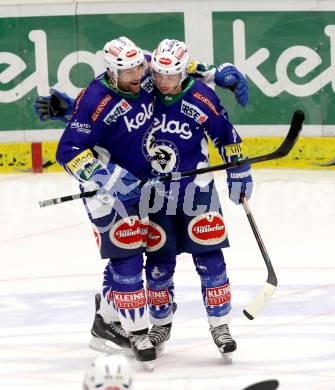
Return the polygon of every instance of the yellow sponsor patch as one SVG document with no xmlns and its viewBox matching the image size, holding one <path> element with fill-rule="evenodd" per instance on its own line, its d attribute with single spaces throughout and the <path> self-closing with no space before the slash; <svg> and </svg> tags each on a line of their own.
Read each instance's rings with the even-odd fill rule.
<svg viewBox="0 0 335 390">
<path fill-rule="evenodd" d="M 78 155 L 73 159 L 69 162 L 68 161 L 67 166 L 70 170 L 73 173 L 77 172 L 79 169 L 84 168 L 86 164 L 94 162 L 95 158 L 93 153 L 89 148 Z"/>
<path fill-rule="evenodd" d="M 224 148 L 225 148 L 226 156 L 229 157 L 234 155 L 238 155 L 242 154 L 242 143 L 237 143 L 239 144 L 233 144 L 225 145 Z"/>
</svg>

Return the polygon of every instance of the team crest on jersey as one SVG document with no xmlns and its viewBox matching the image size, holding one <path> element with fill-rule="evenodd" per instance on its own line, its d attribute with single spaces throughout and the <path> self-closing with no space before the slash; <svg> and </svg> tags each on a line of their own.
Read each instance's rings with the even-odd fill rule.
<svg viewBox="0 0 335 390">
<path fill-rule="evenodd" d="M 195 242 L 201 245 L 215 245 L 223 242 L 226 238 L 227 234 L 225 226 L 222 215 L 217 212 L 208 212 L 192 219 L 188 226 L 188 233 L 191 239 Z"/>
<path fill-rule="evenodd" d="M 147 247 L 146 250 L 147 252 L 151 252 L 159 250 L 165 243 L 166 241 L 166 234 L 162 227 L 155 223 L 151 221 L 150 220 L 148 231 Z"/>
<path fill-rule="evenodd" d="M 170 142 L 166 141 L 160 141 L 159 144 L 154 146 L 151 151 L 152 155 L 151 160 L 151 166 L 155 173 L 159 175 L 163 175 L 172 171 L 176 170 L 179 164 L 179 156 L 178 151 L 174 144 Z"/>
<path fill-rule="evenodd" d="M 113 122 L 116 122 L 117 118 L 124 115 L 132 109 L 132 106 L 124 99 L 123 99 L 115 105 L 112 109 L 105 117 L 102 121 L 109 125 Z"/>
<path fill-rule="evenodd" d="M 136 216 L 132 216 L 127 218 L 122 219 L 115 223 L 109 232 L 109 237 L 113 244 L 118 247 L 125 249 L 134 249 L 138 248 L 142 246 L 142 236 L 141 231 L 142 225 L 140 219 Z"/>
<path fill-rule="evenodd" d="M 184 100 L 182 100 L 181 111 L 183 114 L 193 119 L 199 124 L 203 124 L 208 118 L 208 116 L 196 106 Z"/>
<path fill-rule="evenodd" d="M 148 77 L 142 81 L 141 86 L 146 92 L 151 93 L 153 91 L 154 85 L 153 81 L 151 77 Z"/>
</svg>

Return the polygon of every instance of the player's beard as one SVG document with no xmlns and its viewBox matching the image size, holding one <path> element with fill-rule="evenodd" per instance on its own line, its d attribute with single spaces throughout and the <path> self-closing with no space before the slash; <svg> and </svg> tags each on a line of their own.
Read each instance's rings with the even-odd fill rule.
<svg viewBox="0 0 335 390">
<path fill-rule="evenodd" d="M 118 89 L 123 92 L 126 92 L 135 94 L 139 92 L 141 87 L 140 79 L 135 81 L 129 82 L 124 82 L 118 81 Z"/>
</svg>

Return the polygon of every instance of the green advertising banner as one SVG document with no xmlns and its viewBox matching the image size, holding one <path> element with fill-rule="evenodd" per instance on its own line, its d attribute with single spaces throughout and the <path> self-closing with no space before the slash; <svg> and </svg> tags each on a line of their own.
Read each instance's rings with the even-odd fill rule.
<svg viewBox="0 0 335 390">
<path fill-rule="evenodd" d="M 199 24 L 194 23 L 189 11 L 149 13 L 89 14 L 53 16 L 28 16 L 0 18 L 0 130 L 18 130 L 63 128 L 62 122 L 41 123 L 32 111 L 32 104 L 37 94 L 48 94 L 49 88 L 55 86 L 73 96 L 96 75 L 103 71 L 101 50 L 105 42 L 116 36 L 125 35 L 130 37 L 144 49 L 152 51 L 159 41 L 167 37 L 185 39 L 185 26 L 188 26 L 187 44 L 191 47 L 196 47 L 204 31 L 213 28 L 213 42 L 209 41 L 198 53 L 208 53 L 213 46 L 213 63 L 233 62 L 246 74 L 250 88 L 249 105 L 244 109 L 237 104 L 232 94 L 216 89 L 236 125 L 267 126 L 286 124 L 294 108 L 302 108 L 306 113 L 306 125 L 315 125 L 316 135 L 327 135 L 327 127 L 335 128 L 335 36 L 335 11 L 272 11 L 212 12 L 204 22 L 199 14 Z M 262 128 L 261 134 L 267 135 Z"/>
<path fill-rule="evenodd" d="M 103 71 L 101 51 L 104 44 L 115 37 L 124 35 L 132 39 L 145 50 L 152 51 L 159 41 L 169 36 L 177 39 L 184 40 L 184 13 L 169 13 L 159 14 L 151 13 L 149 14 L 113 14 L 65 16 L 49 16 L 10 18 L 0 18 L 0 34 L 1 38 L 0 55 L 0 130 L 18 130 L 63 127 L 62 122 L 41 123 L 33 111 L 32 105 L 37 94 L 48 94 L 49 88 L 54 85 L 72 95 L 76 95 L 80 89 L 87 85 L 93 77 Z"/>
<path fill-rule="evenodd" d="M 225 104 L 230 107 L 230 112 L 235 123 L 242 124 L 276 124 L 287 123 L 288 114 L 297 108 L 302 108 L 306 114 L 306 124 L 317 125 L 335 125 L 335 12 L 292 12 L 288 11 L 278 12 L 258 12 L 213 12 L 213 30 L 214 62 L 219 64 L 223 57 L 227 61 L 235 63 L 247 75 L 250 87 L 250 102 L 246 109 L 242 109 L 235 104 L 232 97 L 218 90 Z M 254 123 L 249 123 L 251 117 Z"/>
</svg>

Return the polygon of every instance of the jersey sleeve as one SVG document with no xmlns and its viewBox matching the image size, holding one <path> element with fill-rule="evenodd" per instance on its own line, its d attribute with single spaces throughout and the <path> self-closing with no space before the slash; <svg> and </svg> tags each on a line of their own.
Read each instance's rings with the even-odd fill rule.
<svg viewBox="0 0 335 390">
<path fill-rule="evenodd" d="M 193 95 L 196 99 L 200 101 L 203 108 L 205 108 L 205 113 L 208 118 L 204 123 L 205 131 L 211 139 L 225 162 L 228 162 L 240 160 L 244 158 L 243 153 L 242 140 L 235 128 L 228 118 L 228 114 L 225 110 L 216 94 L 208 88 L 205 91 L 203 88 L 204 93 L 196 92 Z"/>
<path fill-rule="evenodd" d="M 56 154 L 56 158 L 59 164 L 71 175 L 80 181 L 87 181 L 93 176 L 94 172 L 102 167 L 102 163 L 96 158 L 96 154 L 93 150 L 94 146 L 96 145 L 100 135 L 100 130 L 94 121 L 94 98 L 92 98 L 87 90 L 83 90 L 78 96 L 75 102 L 74 107 L 73 116 L 65 129 L 59 142 Z"/>
</svg>

